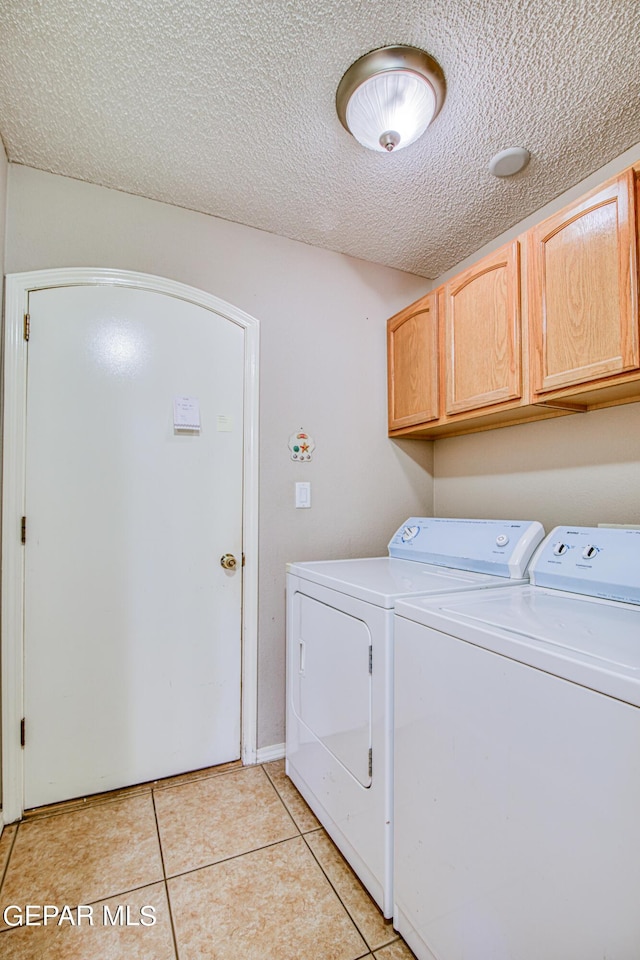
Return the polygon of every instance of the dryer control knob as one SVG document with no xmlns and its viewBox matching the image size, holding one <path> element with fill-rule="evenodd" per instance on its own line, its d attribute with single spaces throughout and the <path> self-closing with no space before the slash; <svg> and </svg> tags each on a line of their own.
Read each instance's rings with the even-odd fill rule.
<svg viewBox="0 0 640 960">
<path fill-rule="evenodd" d="M 555 556 L 561 556 L 569 550 L 569 546 L 565 543 L 559 542 L 555 544 L 553 551 Z"/>
<path fill-rule="evenodd" d="M 509 542 L 509 538 L 506 534 L 502 534 L 496 537 L 496 545 L 500 547 L 506 546 Z"/>
<path fill-rule="evenodd" d="M 402 542 L 405 543 L 412 541 L 417 536 L 420 531 L 420 526 L 408 526 L 403 529 L 401 536 Z"/>
<path fill-rule="evenodd" d="M 592 545 L 587 545 L 582 552 L 582 557 L 585 559 L 593 559 L 599 552 L 598 548 Z"/>
</svg>

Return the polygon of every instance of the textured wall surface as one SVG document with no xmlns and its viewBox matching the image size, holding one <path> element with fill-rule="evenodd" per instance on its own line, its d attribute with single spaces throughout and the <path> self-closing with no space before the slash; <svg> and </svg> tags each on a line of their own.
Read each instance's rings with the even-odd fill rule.
<svg viewBox="0 0 640 960">
<path fill-rule="evenodd" d="M 438 275 L 640 139 L 640 7 L 635 0 L 409 0 L 397 5 L 386 0 L 219 0 L 52 0 L 24 3 L 0 0 L 0 126 L 11 161 L 164 201 L 428 277 Z M 335 112 L 335 92 L 342 74 L 354 60 L 375 47 L 405 42 L 427 49 L 442 64 L 449 88 L 444 108 L 425 137 L 406 150 L 387 156 L 366 151 L 342 129 Z M 533 154 L 529 168 L 510 180 L 496 180 L 486 168 L 495 152 L 512 145 L 526 146 Z"/>
<path fill-rule="evenodd" d="M 116 267 L 165 276 L 204 289 L 245 310 L 259 320 L 261 331 L 260 399 L 259 747 L 284 742 L 284 587 L 286 561 L 383 554 L 391 534 L 409 515 L 432 512 L 432 445 L 410 441 L 396 442 L 386 438 L 386 318 L 426 291 L 428 284 L 418 278 L 193 212 L 14 165 L 9 174 L 7 249 L 7 272 L 66 266 Z M 287 445 L 290 435 L 303 425 L 318 443 L 311 464 L 292 463 Z M 312 508 L 306 511 L 294 509 L 294 483 L 298 480 L 312 481 Z"/>
</svg>

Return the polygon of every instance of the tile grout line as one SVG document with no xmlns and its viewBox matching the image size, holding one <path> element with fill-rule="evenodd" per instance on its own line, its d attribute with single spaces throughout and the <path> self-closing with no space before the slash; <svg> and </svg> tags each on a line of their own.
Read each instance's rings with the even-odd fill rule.
<svg viewBox="0 0 640 960">
<path fill-rule="evenodd" d="M 302 831 L 295 820 L 284 799 L 281 795 L 269 774 L 266 770 L 264 764 L 260 764 L 261 767 L 268 781 L 275 793 L 298 833 L 299 836 L 302 836 Z"/>
<path fill-rule="evenodd" d="M 282 844 L 301 839 L 303 835 L 297 835 L 280 839 L 260 846 L 207 863 L 169 876 L 167 880 L 174 879 L 178 879 L 200 871 L 215 867 L 221 864 L 230 862 L 237 859 L 255 854 Z"/>
<path fill-rule="evenodd" d="M 334 884 L 320 861 L 307 841 L 305 835 L 301 836 L 308 850 L 326 879 L 337 898 L 353 925 L 356 931 L 366 945 L 368 953 L 362 954 L 355 960 L 360 960 L 372 953 L 369 943 L 364 934 L 360 929 L 354 918 L 343 900 Z"/>
<path fill-rule="evenodd" d="M 280 792 L 275 782 L 269 773 L 265 770 L 267 776 L 278 796 L 285 808 L 289 816 L 292 820 L 301 837 L 316 832 L 323 829 L 322 825 L 318 820 L 318 825 L 304 831 L 298 824 L 293 814 L 290 810 L 283 796 Z M 292 788 L 298 792 L 293 782 L 289 780 Z M 300 798 L 308 808 L 308 805 L 300 793 Z M 310 807 L 309 809 L 316 820 L 315 815 Z"/>
<path fill-rule="evenodd" d="M 155 801 L 155 794 L 152 788 L 151 794 L 159 846 L 163 877 L 163 883 L 166 897 L 175 956 L 177 960 L 179 960 L 179 954 L 176 931 L 173 918 L 173 914 L 169 892 L 164 855 L 162 844 L 157 811 Z"/>
<path fill-rule="evenodd" d="M 306 835 L 301 835 L 304 841 L 311 854 L 320 868 L 358 932 L 367 946 L 372 956 L 374 948 L 371 947 L 363 931 L 361 931 L 356 921 L 348 907 L 341 897 L 339 892 L 319 859 L 306 839 Z M 374 949 L 381 949 L 390 945 L 398 941 L 401 937 L 393 927 L 392 929 L 393 935 L 392 939 Z M 369 894 L 363 886 L 364 893 L 371 899 Z M 379 909 L 373 900 L 371 900 L 376 909 Z M 349 869 L 351 869 L 347 861 L 345 860 Z M 338 851 L 341 857 L 343 855 Z M 308 831 L 311 833 L 316 831 Z"/>
</svg>

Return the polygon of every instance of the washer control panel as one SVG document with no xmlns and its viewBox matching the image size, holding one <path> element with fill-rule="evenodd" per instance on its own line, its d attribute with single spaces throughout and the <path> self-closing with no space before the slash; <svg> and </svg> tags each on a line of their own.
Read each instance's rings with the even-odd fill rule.
<svg viewBox="0 0 640 960">
<path fill-rule="evenodd" d="M 397 531 L 388 546 L 390 557 L 414 560 L 420 562 L 513 578 L 525 578 L 528 563 L 535 549 L 544 537 L 544 531 L 541 525 L 534 521 L 516 521 L 411 517 Z"/>
<path fill-rule="evenodd" d="M 584 527 L 556 527 L 545 540 L 534 557 L 530 569 L 531 582 L 536 585 L 603 598 L 635 603 L 640 603 L 640 529 Z"/>
</svg>

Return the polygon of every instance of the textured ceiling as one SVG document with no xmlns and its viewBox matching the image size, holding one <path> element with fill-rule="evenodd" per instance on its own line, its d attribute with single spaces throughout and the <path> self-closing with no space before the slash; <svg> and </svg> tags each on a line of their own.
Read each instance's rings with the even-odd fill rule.
<svg viewBox="0 0 640 960">
<path fill-rule="evenodd" d="M 640 0 L 279 0 L 0 0 L 0 130 L 11 161 L 183 206 L 429 277 L 435 277 L 640 139 Z M 444 107 L 424 137 L 408 149 L 387 156 L 364 150 L 341 126 L 335 111 L 335 89 L 346 67 L 369 49 L 393 43 L 409 43 L 426 49 L 441 63 L 449 85 Z M 491 155 L 513 144 L 528 147 L 533 157 L 528 169 L 509 180 L 496 180 L 487 171 Z"/>
</svg>

